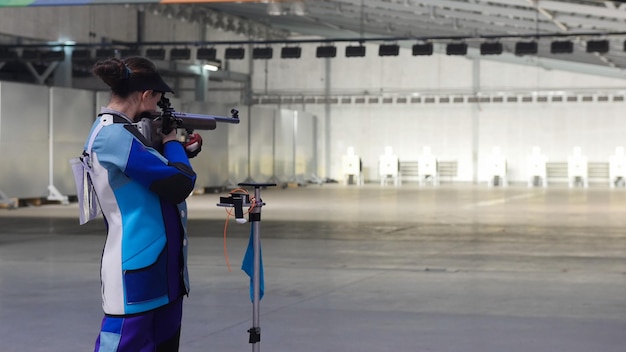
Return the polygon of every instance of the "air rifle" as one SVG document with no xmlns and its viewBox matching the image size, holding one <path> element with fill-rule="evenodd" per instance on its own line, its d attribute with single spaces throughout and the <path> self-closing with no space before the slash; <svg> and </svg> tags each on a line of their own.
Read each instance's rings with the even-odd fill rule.
<svg viewBox="0 0 626 352">
<path fill-rule="evenodd" d="M 161 133 L 168 134 L 174 129 L 184 129 L 189 135 L 195 130 L 214 130 L 217 126 L 217 122 L 225 123 L 238 124 L 239 122 L 238 110 L 231 109 L 231 117 L 176 112 L 172 107 L 169 99 L 163 95 L 161 99 L 157 104 L 162 111 L 160 113 L 144 112 L 140 117 L 140 121 L 136 123 L 138 129 L 151 145 L 160 150 L 161 142 Z"/>
</svg>

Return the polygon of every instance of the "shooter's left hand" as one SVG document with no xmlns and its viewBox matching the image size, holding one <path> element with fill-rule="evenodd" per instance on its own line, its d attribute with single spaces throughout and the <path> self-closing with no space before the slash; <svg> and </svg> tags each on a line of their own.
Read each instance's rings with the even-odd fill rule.
<svg viewBox="0 0 626 352">
<path fill-rule="evenodd" d="M 199 134 L 195 133 L 190 133 L 192 134 L 189 134 L 187 142 L 183 144 L 185 148 L 188 158 L 192 158 L 196 156 L 200 153 L 202 146 L 202 138 Z"/>
</svg>

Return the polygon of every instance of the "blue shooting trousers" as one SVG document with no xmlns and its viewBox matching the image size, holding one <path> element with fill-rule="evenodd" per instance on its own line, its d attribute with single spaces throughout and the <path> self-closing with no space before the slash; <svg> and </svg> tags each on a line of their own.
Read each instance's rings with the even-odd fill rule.
<svg viewBox="0 0 626 352">
<path fill-rule="evenodd" d="M 178 352 L 182 315 L 182 296 L 180 298 L 167 305 L 151 311 L 126 317 L 105 316 L 102 321 L 101 331 L 95 343 L 95 352 Z"/>
</svg>

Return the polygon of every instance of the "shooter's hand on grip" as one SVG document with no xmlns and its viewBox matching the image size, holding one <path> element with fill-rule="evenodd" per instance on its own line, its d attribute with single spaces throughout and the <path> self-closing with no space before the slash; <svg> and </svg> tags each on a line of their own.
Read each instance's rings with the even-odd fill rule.
<svg viewBox="0 0 626 352">
<path fill-rule="evenodd" d="M 188 135 L 188 141 L 183 144 L 185 148 L 188 158 L 192 158 L 196 156 L 200 153 L 202 146 L 202 141 L 203 143 L 202 137 L 198 134 L 196 133 L 192 133 Z"/>
<path fill-rule="evenodd" d="M 171 128 L 168 134 L 161 133 L 162 140 L 162 144 L 164 144 L 170 141 L 176 141 L 177 139 L 177 131 L 174 127 L 172 130 Z"/>
<path fill-rule="evenodd" d="M 170 112 L 163 112 L 160 117 L 161 125 L 161 130 L 162 134 L 166 135 L 170 134 L 172 130 L 175 130 L 177 126 L 175 124 L 176 122 Z"/>
</svg>

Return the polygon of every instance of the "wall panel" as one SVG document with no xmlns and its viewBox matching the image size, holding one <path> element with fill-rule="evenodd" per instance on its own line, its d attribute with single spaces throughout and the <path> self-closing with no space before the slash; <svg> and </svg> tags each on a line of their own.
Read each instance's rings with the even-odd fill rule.
<svg viewBox="0 0 626 352">
<path fill-rule="evenodd" d="M 296 112 L 292 110 L 281 109 L 276 117 L 275 134 L 275 154 L 274 152 L 276 176 L 281 182 L 294 182 L 295 180 L 295 122 L 295 116 Z"/>
<path fill-rule="evenodd" d="M 1 87 L 0 102 L 1 115 L 0 138 L 0 188 L 9 197 L 38 197 L 47 196 L 49 162 L 48 148 L 49 124 L 48 118 L 49 100 L 48 87 L 7 82 L 0 82 Z"/>
<path fill-rule="evenodd" d="M 200 134 L 203 139 L 202 151 L 196 157 L 191 159 L 191 163 L 197 175 L 196 188 L 211 187 L 218 187 L 224 184 L 228 177 L 228 125 L 219 122 L 215 130 L 196 130 L 195 132 Z M 214 104 L 203 102 L 193 102 L 186 105 L 183 112 L 208 115 L 225 115 L 220 112 L 226 109 L 223 107 L 218 107 Z"/>
<path fill-rule="evenodd" d="M 107 106 L 109 102 L 111 93 L 108 91 L 98 91 L 97 93 L 96 91 L 95 106 L 95 113 L 94 117 L 99 113 L 101 108 Z"/>
<path fill-rule="evenodd" d="M 406 104 L 391 106 L 377 104 L 333 105 L 333 116 L 338 116 L 331 120 L 331 177 L 341 180 L 341 159 L 351 145 L 355 149 L 355 153 L 362 158 L 364 176 L 366 180 L 378 180 L 378 157 L 383 154 L 385 146 L 391 146 L 400 161 L 416 161 L 422 152 L 424 146 L 430 146 L 433 154 L 440 160 L 458 161 L 459 179 L 471 179 L 472 171 L 472 126 L 471 111 L 464 105 L 416 105 Z"/>
<path fill-rule="evenodd" d="M 296 131 L 295 138 L 295 177 L 298 182 L 303 183 L 311 179 L 314 173 L 318 177 L 317 168 L 317 148 L 316 146 L 317 140 L 316 117 L 310 113 L 299 111 L 295 111 L 295 127 Z"/>
<path fill-rule="evenodd" d="M 50 95 L 50 123 L 53 129 L 52 142 L 52 156 L 53 184 L 63 195 L 76 195 L 76 190 L 73 178 L 69 177 L 73 174 L 69 163 L 70 159 L 78 156 L 82 153 L 85 142 L 95 118 L 94 112 L 95 100 L 94 92 L 89 91 L 54 87 L 49 89 Z"/>
<path fill-rule="evenodd" d="M 251 118 L 254 114 L 245 106 L 239 106 L 235 108 L 239 110 L 240 123 L 236 125 L 228 125 L 228 168 L 229 174 L 228 181 L 231 185 L 235 185 L 246 180 L 250 176 L 249 171 L 249 127 Z"/>
<path fill-rule="evenodd" d="M 251 171 L 251 177 L 256 182 L 262 182 L 273 181 L 273 177 L 275 173 L 274 155 L 275 151 L 274 138 L 274 131 L 276 110 L 265 107 L 255 107 L 252 109 L 251 122 L 250 149 Z"/>
</svg>

